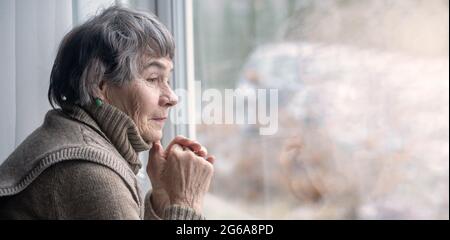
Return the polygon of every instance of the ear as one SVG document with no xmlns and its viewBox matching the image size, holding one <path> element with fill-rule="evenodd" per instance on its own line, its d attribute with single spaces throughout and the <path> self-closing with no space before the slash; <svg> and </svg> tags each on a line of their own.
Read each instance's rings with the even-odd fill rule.
<svg viewBox="0 0 450 240">
<path fill-rule="evenodd" d="M 108 93 L 107 95 L 108 89 L 108 85 L 106 81 L 105 80 L 101 80 L 97 86 L 96 85 L 95 91 L 95 95 L 98 99 L 99 98 L 104 101 L 108 101 Z"/>
</svg>

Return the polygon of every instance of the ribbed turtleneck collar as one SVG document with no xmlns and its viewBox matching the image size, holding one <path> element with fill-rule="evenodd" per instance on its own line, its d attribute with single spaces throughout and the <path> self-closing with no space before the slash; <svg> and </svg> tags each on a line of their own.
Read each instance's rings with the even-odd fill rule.
<svg viewBox="0 0 450 240">
<path fill-rule="evenodd" d="M 111 142 L 128 163 L 135 174 L 138 172 L 142 165 L 142 164 L 138 157 L 138 153 L 144 151 L 149 150 L 150 146 L 146 143 L 140 135 L 137 127 L 133 120 L 123 112 L 117 108 L 104 102 L 102 106 L 97 106 L 93 104 L 82 108 L 78 107 L 72 107 L 71 115 L 81 121 L 101 131 Z"/>
</svg>

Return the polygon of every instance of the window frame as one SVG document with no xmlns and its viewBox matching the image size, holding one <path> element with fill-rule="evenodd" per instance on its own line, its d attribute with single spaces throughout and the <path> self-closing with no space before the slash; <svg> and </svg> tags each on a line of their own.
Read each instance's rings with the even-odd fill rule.
<svg viewBox="0 0 450 240">
<path fill-rule="evenodd" d="M 154 8 L 153 12 L 157 15 L 161 22 L 167 26 L 174 36 L 176 48 L 175 47 L 174 70 L 172 85 L 173 89 L 183 89 L 187 91 L 187 99 L 181 99 L 178 104 L 183 116 L 187 116 L 188 120 L 188 124 L 173 124 L 167 125 L 164 129 L 162 144 L 166 145 L 177 135 L 182 135 L 194 139 L 196 138 L 195 113 L 195 75 L 194 46 L 192 0 L 178 1 L 180 0 L 152 0 Z M 171 122 L 178 122 L 177 119 L 171 119 Z M 173 115 L 171 117 L 177 117 Z"/>
</svg>

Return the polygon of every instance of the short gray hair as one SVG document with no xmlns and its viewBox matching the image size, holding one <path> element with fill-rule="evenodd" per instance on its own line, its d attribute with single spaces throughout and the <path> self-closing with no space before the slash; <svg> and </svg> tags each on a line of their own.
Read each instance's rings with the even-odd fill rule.
<svg viewBox="0 0 450 240">
<path fill-rule="evenodd" d="M 61 43 L 51 72 L 48 96 L 51 106 L 55 108 L 54 104 L 61 106 L 68 104 L 77 104 L 82 106 L 90 104 L 94 98 L 94 92 L 100 81 L 104 80 L 120 86 L 131 81 L 137 77 L 142 70 L 143 62 L 146 57 L 168 57 L 173 60 L 174 54 L 174 41 L 170 32 L 153 14 L 131 10 L 120 6 L 114 6 L 106 9 L 83 24 L 72 29 L 64 38 Z"/>
</svg>

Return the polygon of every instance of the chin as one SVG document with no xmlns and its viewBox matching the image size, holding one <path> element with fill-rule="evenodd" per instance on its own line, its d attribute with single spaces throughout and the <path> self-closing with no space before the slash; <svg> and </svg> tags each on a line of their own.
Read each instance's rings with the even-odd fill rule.
<svg viewBox="0 0 450 240">
<path fill-rule="evenodd" d="M 144 140 L 148 143 L 152 143 L 158 141 L 160 141 L 162 138 L 162 131 L 153 131 L 149 134 L 144 135 L 146 136 L 142 136 Z"/>
</svg>

